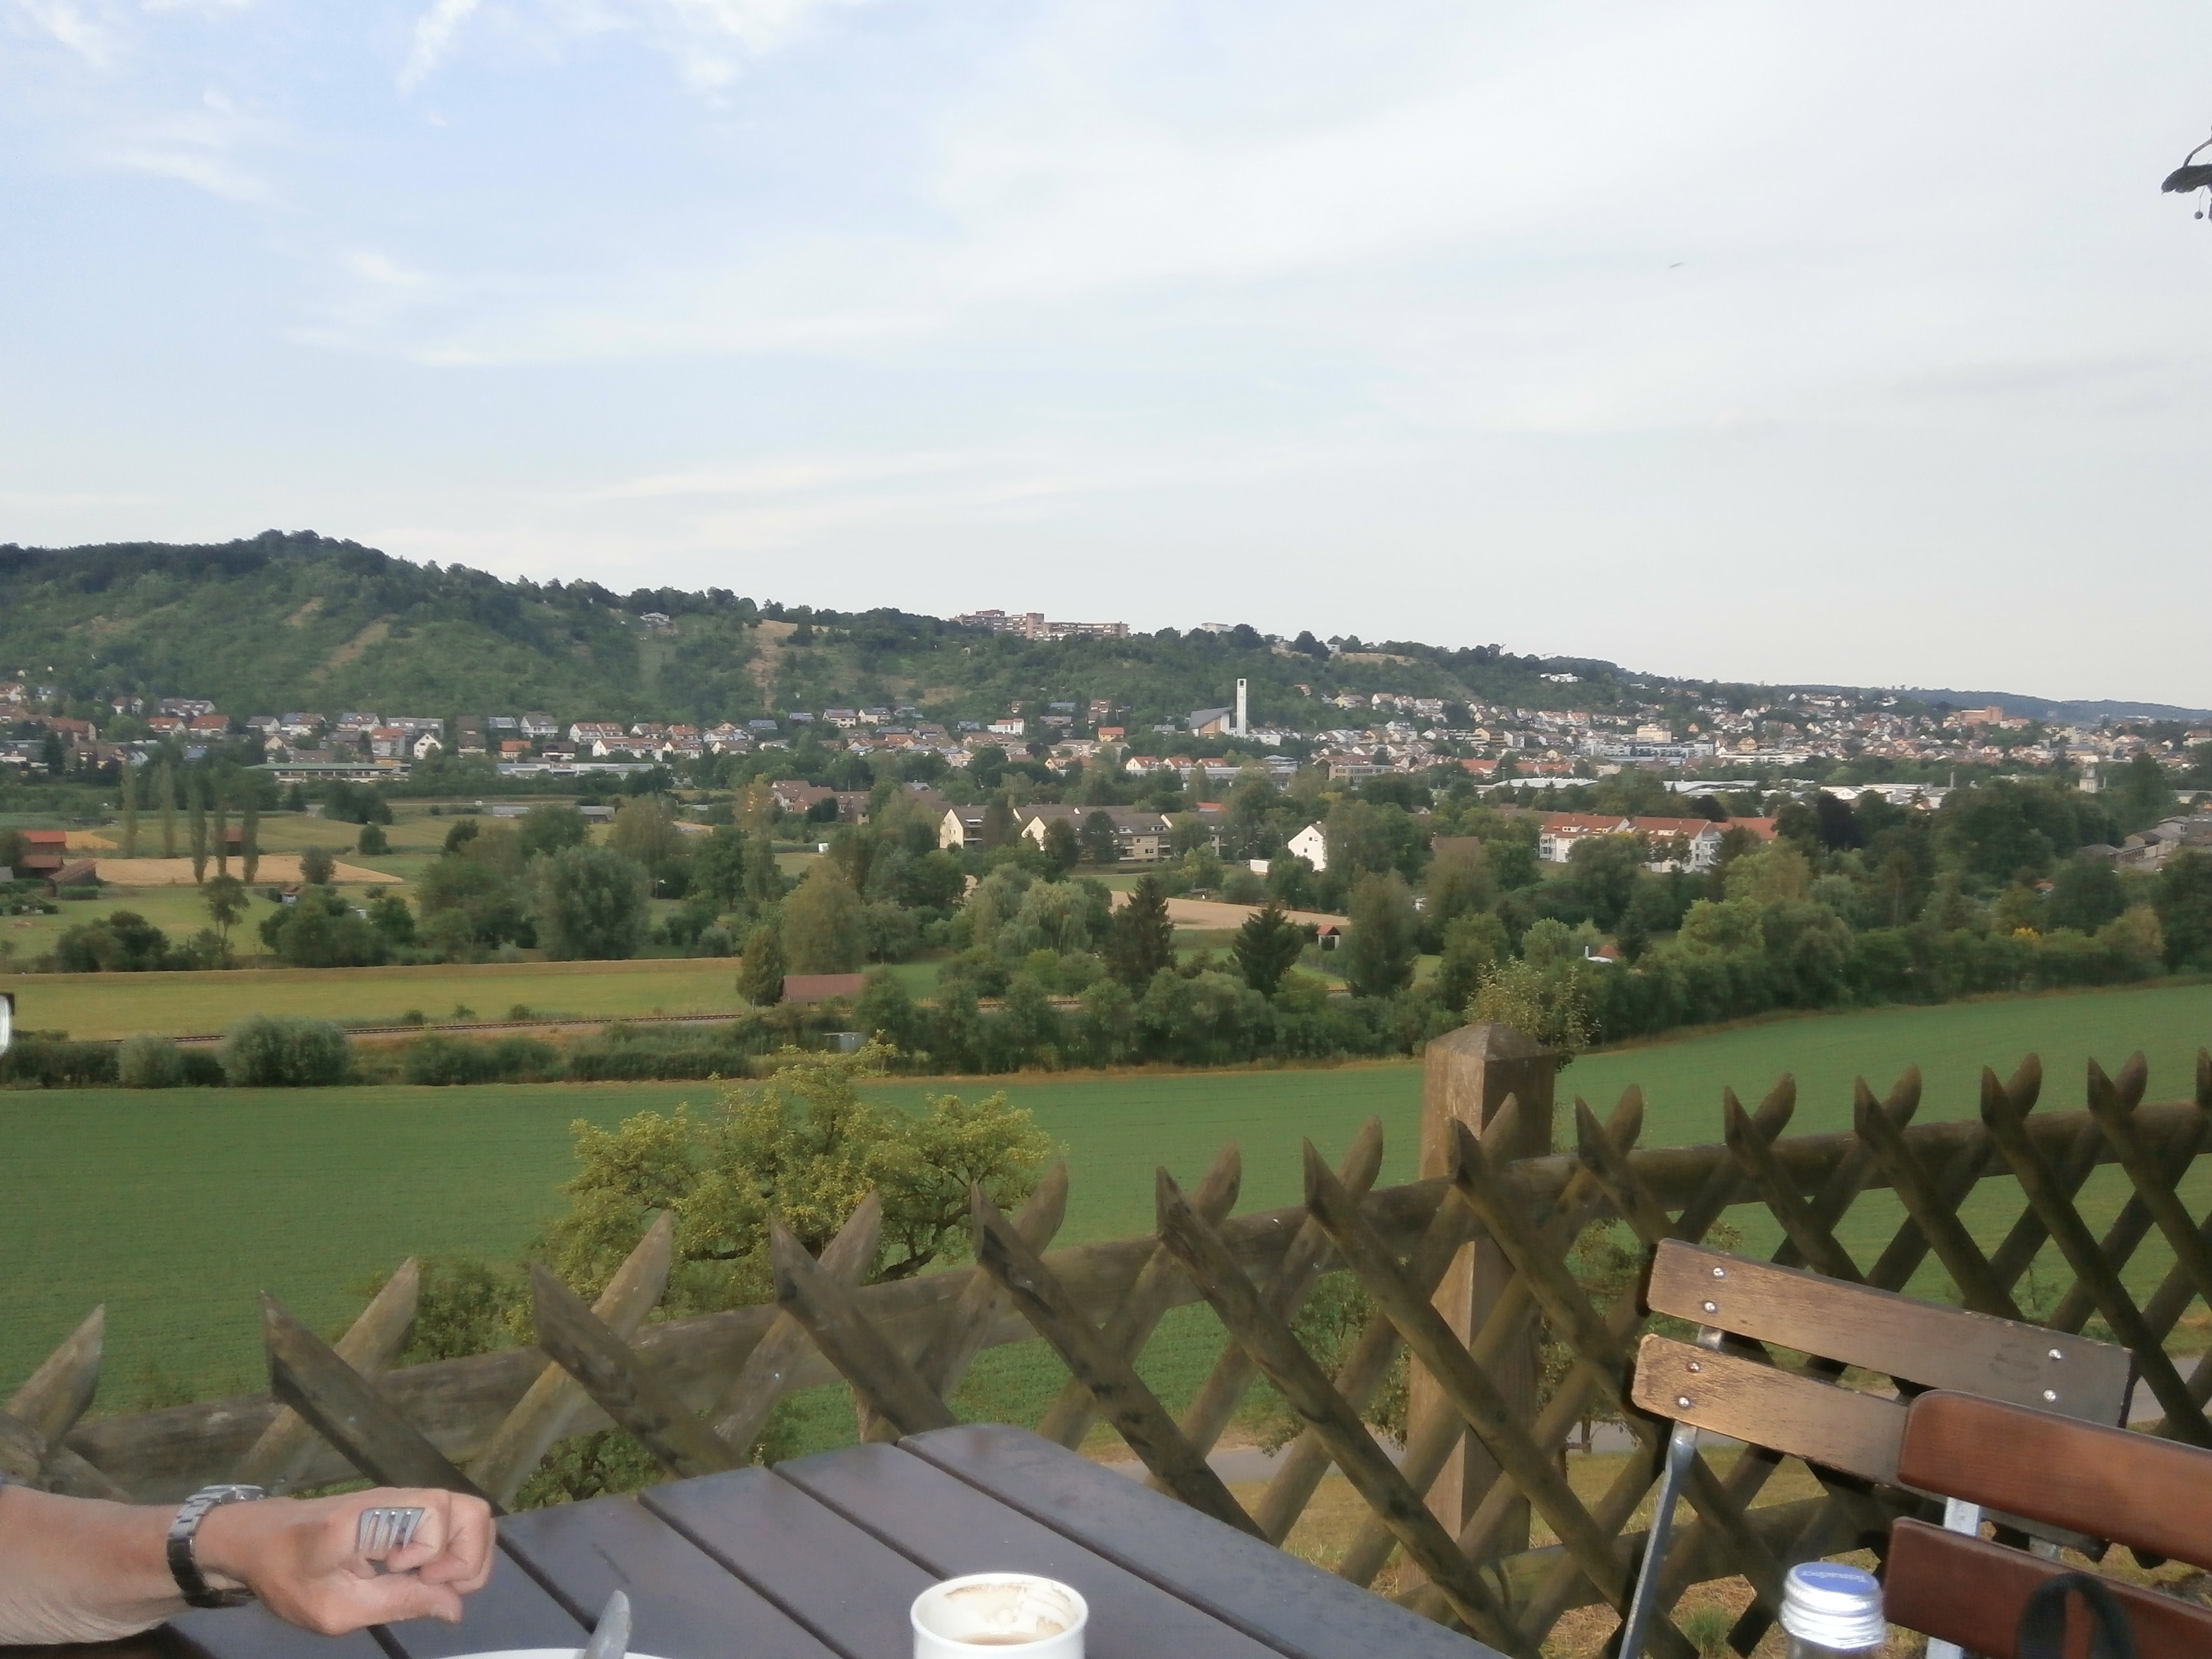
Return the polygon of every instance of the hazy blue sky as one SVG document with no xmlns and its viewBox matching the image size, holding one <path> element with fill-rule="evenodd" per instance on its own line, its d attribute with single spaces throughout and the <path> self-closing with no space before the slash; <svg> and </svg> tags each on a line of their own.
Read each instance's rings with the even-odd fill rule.
<svg viewBox="0 0 2212 1659">
<path fill-rule="evenodd" d="M 1755 678 L 1932 684 L 2210 704 L 2212 224 L 2155 185 L 2212 125 L 2212 9 L 2194 5 L 1632 3 L 1086 0 L 0 0 L 0 542 L 226 538 L 279 526 L 496 570 L 947 612 L 989 604 L 1152 626 L 1212 620 L 1608 656 L 1645 668 Z"/>
</svg>

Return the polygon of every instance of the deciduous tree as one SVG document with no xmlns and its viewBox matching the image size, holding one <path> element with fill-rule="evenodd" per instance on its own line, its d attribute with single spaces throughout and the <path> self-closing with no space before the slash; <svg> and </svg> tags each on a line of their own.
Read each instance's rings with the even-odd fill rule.
<svg viewBox="0 0 2212 1659">
<path fill-rule="evenodd" d="M 1364 876 L 1354 888 L 1348 910 L 1349 933 L 1339 950 L 1339 968 L 1355 994 L 1371 997 L 1392 994 L 1411 985 L 1418 955 L 1418 922 L 1410 896 L 1402 880 L 1395 874 Z"/>
<path fill-rule="evenodd" d="M 860 898 L 835 862 L 826 859 L 818 860 L 783 905 L 782 946 L 791 972 L 805 974 L 849 973 L 861 967 L 866 944 Z"/>
<path fill-rule="evenodd" d="M 772 919 L 756 925 L 744 939 L 737 981 L 738 993 L 755 1006 L 772 1006 L 781 1000 L 787 969 L 777 924 Z"/>
<path fill-rule="evenodd" d="M 611 847 L 574 846 L 537 862 L 537 918 L 538 941 L 552 960 L 614 960 L 633 957 L 644 939 L 649 920 L 647 878 L 643 866 Z"/>
</svg>

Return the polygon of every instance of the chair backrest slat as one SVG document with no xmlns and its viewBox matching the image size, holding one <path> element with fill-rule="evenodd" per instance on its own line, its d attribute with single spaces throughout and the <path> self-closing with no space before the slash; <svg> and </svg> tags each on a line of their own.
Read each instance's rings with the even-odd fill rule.
<svg viewBox="0 0 2212 1659">
<path fill-rule="evenodd" d="M 1849 1390 L 1756 1360 L 1707 1350 L 1652 1334 L 1642 1338 L 1631 1393 L 1634 1403 L 1646 1411 L 1871 1480 L 1893 1485 L 1897 1478 L 1897 1454 L 1906 1418 L 1906 1407 L 1888 1397 Z"/>
<path fill-rule="evenodd" d="M 2126 1348 L 1963 1310 L 1941 1307 L 1895 1293 L 1669 1240 L 1657 1249 L 1646 1297 L 1650 1310 L 1780 1346 L 1860 1367 L 1929 1388 L 1954 1389 L 2092 1422 L 2118 1423 L 2125 1410 L 2133 1380 L 2132 1359 Z"/>
<path fill-rule="evenodd" d="M 2063 1564 L 1904 1517 L 1893 1522 L 1884 1571 L 1884 1611 L 1890 1622 L 1955 1644 L 1985 1659 L 2014 1659 L 2018 1617 L 2029 1595 L 2045 1582 L 2070 1570 Z M 2202 1659 L 2212 1651 L 2212 1611 L 2175 1597 L 2107 1578 L 2106 1584 L 2126 1609 L 2142 1659 Z"/>
<path fill-rule="evenodd" d="M 2118 1429 L 2061 1420 L 2037 1412 L 1952 1392 L 1921 1395 L 1911 1407 L 1899 1456 L 1899 1478 L 1909 1486 L 2148 1550 L 2204 1568 L 2212 1568 L 2212 1452 Z"/>
</svg>

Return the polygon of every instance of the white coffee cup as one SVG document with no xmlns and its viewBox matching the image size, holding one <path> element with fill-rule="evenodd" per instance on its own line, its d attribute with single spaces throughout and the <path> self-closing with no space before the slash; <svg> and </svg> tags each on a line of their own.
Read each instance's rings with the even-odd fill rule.
<svg viewBox="0 0 2212 1659">
<path fill-rule="evenodd" d="M 981 1650 L 1019 1649 L 1019 1659 L 1082 1659 L 1088 1608 L 1083 1596 L 1068 1586 L 1035 1575 L 1000 1572 L 970 1575 L 942 1582 L 918 1595 L 911 1609 L 915 1659 L 981 1659 Z"/>
</svg>

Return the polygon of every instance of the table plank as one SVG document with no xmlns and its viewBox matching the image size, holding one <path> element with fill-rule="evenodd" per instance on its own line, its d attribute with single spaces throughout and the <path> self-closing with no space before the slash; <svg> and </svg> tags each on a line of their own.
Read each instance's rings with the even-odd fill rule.
<svg viewBox="0 0 2212 1659">
<path fill-rule="evenodd" d="M 465 1599 L 462 1623 L 450 1626 L 433 1619 L 418 1619 L 381 1627 L 387 1644 L 398 1659 L 451 1659 L 459 1656 L 514 1649 L 580 1647 L 588 1628 L 502 1549 L 495 1553 L 492 1573 L 485 1587 Z"/>
<path fill-rule="evenodd" d="M 776 1466 L 781 1474 L 941 1579 L 992 1570 L 1040 1574 L 1071 1585 L 1085 1596 L 1091 1611 L 1085 1646 L 1093 1659 L 1274 1659 L 1280 1651 L 1226 1624 L 940 1469 L 892 1445 L 869 1443 L 799 1459 Z"/>
<path fill-rule="evenodd" d="M 979 1424 L 931 1431 L 902 1440 L 900 1449 L 953 1476 L 1297 1659 L 1346 1659 L 1346 1656 L 1385 1652 L 1407 1659 L 1494 1659 L 1496 1650 L 1218 1522 L 1162 1494 L 1015 1427 Z"/>
<path fill-rule="evenodd" d="M 500 1523 L 503 1544 L 517 1560 L 580 1617 L 594 1622 L 607 1596 L 617 1588 L 628 1592 L 633 1607 L 632 1652 L 675 1659 L 834 1659 L 833 1651 L 632 1497 L 605 1498 L 504 1517 Z M 822 1563 L 817 1570 L 834 1571 L 835 1563 Z"/>
<path fill-rule="evenodd" d="M 334 1638 L 313 1634 L 283 1621 L 257 1601 L 233 1608 L 189 1610 L 173 1618 L 163 1628 L 169 1635 L 210 1659 L 388 1659 L 388 1656 L 367 1630 Z"/>
<path fill-rule="evenodd" d="M 912 1650 L 908 1611 L 915 1598 L 939 1578 L 769 1470 L 751 1468 L 653 1487 L 641 1496 L 647 1505 L 848 1659 L 902 1659 Z"/>
</svg>

